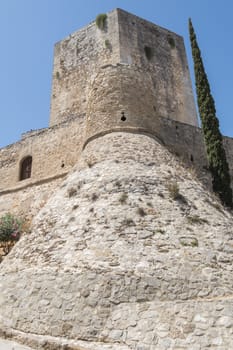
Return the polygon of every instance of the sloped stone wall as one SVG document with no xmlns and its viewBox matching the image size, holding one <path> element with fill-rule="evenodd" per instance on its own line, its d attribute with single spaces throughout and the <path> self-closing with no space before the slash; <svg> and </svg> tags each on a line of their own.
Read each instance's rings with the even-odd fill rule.
<svg viewBox="0 0 233 350">
<path fill-rule="evenodd" d="M 232 348 L 232 328 L 233 320 L 231 306 L 233 277 L 232 270 L 232 215 L 224 210 L 216 198 L 205 190 L 189 171 L 162 146 L 150 137 L 124 133 L 113 133 L 88 143 L 75 170 L 63 183 L 34 220 L 32 234 L 21 239 L 1 265 L 1 294 L 0 298 L 1 326 L 31 334 L 50 335 L 57 338 L 62 337 L 84 341 L 86 349 L 97 349 L 96 342 L 101 346 L 112 343 L 112 348 L 124 346 L 129 349 L 205 349 L 218 347 L 223 350 Z M 176 199 L 171 195 L 170 184 L 178 184 L 179 195 Z"/>
</svg>

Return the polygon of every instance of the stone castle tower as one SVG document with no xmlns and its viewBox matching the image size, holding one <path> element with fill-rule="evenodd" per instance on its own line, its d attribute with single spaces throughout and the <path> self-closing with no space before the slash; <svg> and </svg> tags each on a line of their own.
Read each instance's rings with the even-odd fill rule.
<svg viewBox="0 0 233 350">
<path fill-rule="evenodd" d="M 141 131 L 152 134 L 158 127 L 158 117 L 164 117 L 190 125 L 197 126 L 197 119 L 183 40 L 180 36 L 126 12 L 121 9 L 117 9 L 108 14 L 102 29 L 94 23 L 75 33 L 68 38 L 56 44 L 55 51 L 50 126 L 56 125 L 74 115 L 86 114 L 86 141 L 94 136 L 123 128 Z"/>
<path fill-rule="evenodd" d="M 0 150 L 0 213 L 13 210 L 30 217 L 35 215 L 40 207 L 46 202 L 52 192 L 77 162 L 83 150 L 89 141 L 109 133 L 120 131 L 145 134 L 159 140 L 171 151 L 181 157 L 183 161 L 201 171 L 206 165 L 206 155 L 202 137 L 198 123 L 183 40 L 179 35 L 117 8 L 108 14 L 101 29 L 93 22 L 55 45 L 50 122 L 48 128 L 30 131 L 22 135 L 21 140 Z M 233 141 L 229 138 L 225 138 L 226 150 L 232 174 L 233 174 Z"/>
<path fill-rule="evenodd" d="M 110 350 L 174 350 L 183 349 L 202 350 L 209 349 L 228 350 L 233 347 L 232 336 L 233 319 L 232 296 L 233 275 L 232 252 L 232 214 L 224 209 L 213 194 L 207 190 L 209 183 L 205 150 L 196 115 L 183 41 L 181 37 L 124 11 L 117 9 L 108 14 L 101 29 L 94 22 L 55 45 L 50 127 L 23 134 L 21 141 L 0 150 L 0 213 L 10 211 L 33 218 L 30 234 L 24 234 L 0 265 L 0 337 L 11 338 L 28 345 L 33 349 Z M 224 138 L 225 145 L 232 174 L 233 160 L 233 139 Z M 25 160 L 28 167 L 24 173 Z M 4 341 L 0 338 L 0 348 Z"/>
</svg>

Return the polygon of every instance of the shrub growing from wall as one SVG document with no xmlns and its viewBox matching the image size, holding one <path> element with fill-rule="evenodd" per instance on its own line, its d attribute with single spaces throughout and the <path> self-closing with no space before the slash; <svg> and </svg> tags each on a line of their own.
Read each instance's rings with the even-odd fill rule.
<svg viewBox="0 0 233 350">
<path fill-rule="evenodd" d="M 18 218 L 11 214 L 11 213 L 7 213 L 1 217 L 0 220 L 0 245 L 4 253 L 4 255 L 8 254 L 10 250 L 19 239 L 22 233 L 23 219 Z"/>
<path fill-rule="evenodd" d="M 96 20 L 96 24 L 98 28 L 102 30 L 104 29 L 107 17 L 107 15 L 105 14 L 99 14 L 98 16 L 97 14 Z"/>
</svg>

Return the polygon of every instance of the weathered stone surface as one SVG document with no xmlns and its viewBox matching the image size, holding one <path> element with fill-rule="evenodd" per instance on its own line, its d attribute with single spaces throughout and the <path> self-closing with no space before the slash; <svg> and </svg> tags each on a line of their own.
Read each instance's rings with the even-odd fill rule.
<svg viewBox="0 0 233 350">
<path fill-rule="evenodd" d="M 30 132 L 26 134 L 22 137 L 22 140 L 5 148 L 0 149 L 0 192 L 1 196 L 7 193 L 13 193 L 22 188 L 22 191 L 33 183 L 42 183 L 59 175 L 66 173 L 76 164 L 83 143 L 84 123 L 84 116 L 82 115 L 72 117 L 69 121 L 52 128 L 43 129 Z M 28 155 L 32 155 L 32 171 L 31 178 L 19 182 L 20 164 L 22 159 Z"/>
<path fill-rule="evenodd" d="M 8 340 L 0 339 L 0 350 L 33 350 L 33 349 L 26 346 L 21 345 L 15 342 L 9 341 Z"/>
<path fill-rule="evenodd" d="M 111 128 L 121 124 L 121 113 L 125 112 L 126 124 L 132 126 L 139 125 L 150 131 L 150 125 L 154 118 L 161 116 L 196 126 L 198 125 L 183 39 L 178 35 L 120 9 L 116 9 L 107 14 L 105 30 L 100 30 L 94 22 L 56 44 L 55 48 L 51 110 L 50 125 L 57 124 L 73 115 L 87 112 L 88 135 L 89 137 L 105 128 L 110 124 Z M 146 48 L 150 51 L 151 55 L 146 55 Z"/>
<path fill-rule="evenodd" d="M 197 122 L 183 41 L 181 37 L 124 11 L 117 9 L 108 14 L 106 30 L 101 30 L 93 23 L 71 35 L 55 45 L 53 83 L 51 101 L 51 127 L 24 133 L 21 140 L 0 150 L 0 215 L 9 211 L 32 218 L 43 205 L 61 180 L 78 160 L 83 146 L 93 138 L 101 134 L 118 130 L 145 133 L 155 136 L 186 161 L 200 170 L 207 163 L 200 129 L 196 127 Z M 32 166 L 31 177 L 20 182 L 21 164 L 26 156 L 32 157 Z M 147 45 L 157 48 L 152 59 L 148 60 L 144 51 Z M 170 47 L 168 36 L 172 36 L 175 41 L 175 48 Z M 231 158 L 231 139 L 228 139 L 227 146 Z M 125 121 L 121 121 L 122 113 L 125 114 Z"/>
<path fill-rule="evenodd" d="M 9 211 L 34 219 L 31 234 L 24 235 L 0 265 L 0 348 L 20 350 L 28 349 L 65 350 L 160 350 L 183 349 L 202 350 L 209 349 L 228 350 L 233 348 L 233 313 L 232 298 L 233 272 L 232 255 L 233 251 L 232 214 L 223 208 L 213 194 L 207 191 L 211 184 L 201 131 L 198 127 L 182 38 L 177 35 L 118 9 L 108 14 L 105 29 L 101 30 L 93 23 L 57 44 L 55 54 L 50 128 L 33 131 L 23 135 L 21 141 L 0 150 L 0 214 Z M 29 155 L 33 158 L 31 178 L 19 182 L 19 173 L 22 160 Z M 233 139 L 225 138 L 226 153 L 233 173 Z M 2 338 L 14 339 L 17 343 L 7 342 Z"/>
<path fill-rule="evenodd" d="M 50 335 L 59 342 L 60 337 L 84 342 L 83 349 L 105 349 L 104 344 L 111 349 L 205 349 L 218 347 L 225 350 L 232 348 L 232 325 L 233 321 L 232 296 L 233 275 L 231 246 L 232 242 L 232 215 L 223 208 L 212 194 L 207 192 L 194 175 L 183 167 L 180 162 L 155 140 L 146 136 L 127 133 L 112 133 L 89 143 L 83 152 L 78 164 L 34 219 L 32 234 L 22 238 L 1 264 L 0 277 L 0 319 L 1 327 L 21 331 L 29 335 L 38 334 L 43 337 Z M 170 183 L 177 183 L 182 200 L 172 198 Z"/>
</svg>

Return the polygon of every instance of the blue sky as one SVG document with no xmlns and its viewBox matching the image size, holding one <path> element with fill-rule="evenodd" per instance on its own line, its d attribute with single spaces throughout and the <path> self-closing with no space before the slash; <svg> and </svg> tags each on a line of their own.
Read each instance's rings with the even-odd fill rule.
<svg viewBox="0 0 233 350">
<path fill-rule="evenodd" d="M 95 19 L 97 14 L 109 11 L 117 7 L 124 9 L 161 26 L 171 30 L 184 37 L 192 79 L 193 79 L 193 70 L 188 31 L 188 18 L 191 17 L 195 28 L 215 102 L 222 133 L 233 138 L 233 115 L 232 111 L 233 91 L 233 23 L 232 19 L 233 7 L 233 0 L 94 0 L 0 0 L 0 40 L 1 44 L 0 65 L 0 110 L 1 116 L 0 139 L 0 148 L 19 140 L 22 133 L 31 129 L 43 128 L 48 126 L 49 117 L 53 55 L 53 48 L 55 43 Z"/>
</svg>

